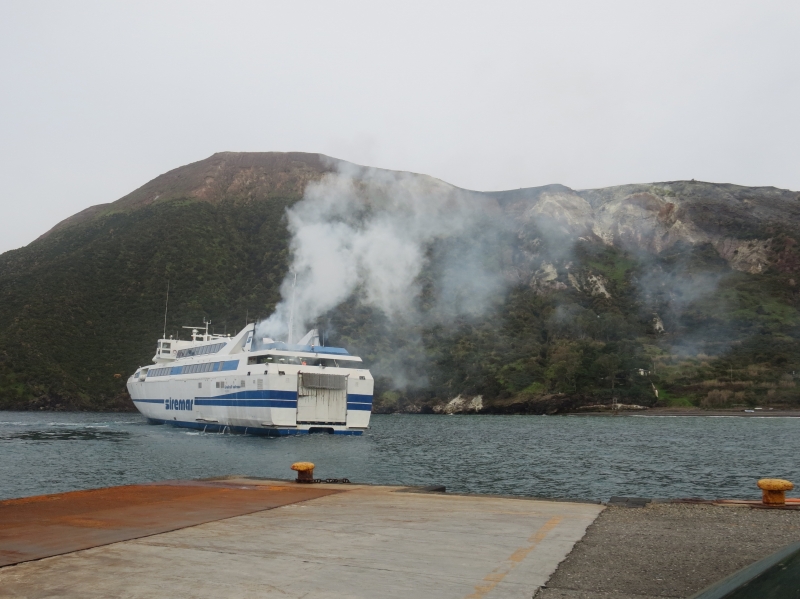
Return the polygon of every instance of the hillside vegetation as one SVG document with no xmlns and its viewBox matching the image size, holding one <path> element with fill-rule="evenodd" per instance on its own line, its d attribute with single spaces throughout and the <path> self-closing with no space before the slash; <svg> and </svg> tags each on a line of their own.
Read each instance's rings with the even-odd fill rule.
<svg viewBox="0 0 800 599">
<path fill-rule="evenodd" d="M 796 192 L 694 182 L 674 182 L 575 192 L 560 185 L 484 195 L 515 223 L 512 231 L 482 240 L 486 262 L 503 275 L 506 286 L 481 315 L 449 317 L 438 298 L 439 246 L 469 241 L 446 238 L 432 245 L 417 301 L 424 320 L 406 323 L 388 319 L 353 297 L 319 320 L 331 344 L 341 344 L 362 355 L 377 376 L 376 408 L 385 411 L 440 411 L 458 395 L 487 412 L 551 413 L 611 402 L 669 406 L 796 405 L 800 398 L 793 373 L 800 372 L 800 249 L 797 244 L 800 204 Z M 137 366 L 148 362 L 162 333 L 167 283 L 171 289 L 167 333 L 187 335 L 180 327 L 211 320 L 214 331 L 236 333 L 245 323 L 271 314 L 290 260 L 285 209 L 301 199 L 305 186 L 335 168 L 336 161 L 309 154 L 223 154 L 164 174 L 121 200 L 79 213 L 28 246 L 0 255 L 0 409 L 133 409 L 123 382 Z"/>
</svg>

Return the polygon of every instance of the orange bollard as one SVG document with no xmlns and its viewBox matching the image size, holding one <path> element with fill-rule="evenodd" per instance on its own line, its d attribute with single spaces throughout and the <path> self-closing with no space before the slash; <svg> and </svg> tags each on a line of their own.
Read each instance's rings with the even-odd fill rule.
<svg viewBox="0 0 800 599">
<path fill-rule="evenodd" d="M 757 484 L 762 491 L 762 503 L 765 505 L 785 505 L 785 491 L 793 489 L 793 484 L 789 481 L 781 479 L 760 479 Z"/>
<path fill-rule="evenodd" d="M 297 471 L 298 475 L 297 476 L 296 482 L 301 483 L 310 483 L 314 481 L 313 476 L 314 464 L 310 462 L 297 462 L 292 465 L 290 469 Z"/>
</svg>

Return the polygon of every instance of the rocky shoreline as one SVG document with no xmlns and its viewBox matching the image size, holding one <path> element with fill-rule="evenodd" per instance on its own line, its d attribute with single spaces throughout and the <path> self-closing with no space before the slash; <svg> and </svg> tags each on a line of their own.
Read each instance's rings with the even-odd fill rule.
<svg viewBox="0 0 800 599">
<path fill-rule="evenodd" d="M 632 403 L 598 403 L 596 398 L 590 398 L 581 396 L 549 395 L 506 402 L 488 402 L 480 395 L 471 397 L 459 395 L 447 402 L 437 403 L 408 401 L 407 403 L 387 405 L 377 402 L 373 407 L 373 413 L 378 414 L 486 415 L 627 415 L 650 416 L 702 416 L 711 417 L 718 416 L 753 417 L 800 417 L 800 409 L 788 409 L 784 406 L 751 408 L 742 406 L 720 409 L 691 408 L 683 407 L 679 408 L 658 406 L 648 406 Z"/>
<path fill-rule="evenodd" d="M 373 405 L 373 413 L 382 414 L 400 413 L 405 414 L 433 414 L 446 415 L 461 414 L 550 415 L 580 413 L 607 413 L 627 411 L 641 412 L 647 410 L 647 406 L 624 403 L 602 404 L 595 398 L 580 395 L 570 396 L 563 394 L 554 394 L 532 397 L 527 397 L 504 400 L 485 401 L 482 395 L 470 396 L 459 395 L 446 402 L 408 400 L 387 405 L 379 400 Z"/>
</svg>

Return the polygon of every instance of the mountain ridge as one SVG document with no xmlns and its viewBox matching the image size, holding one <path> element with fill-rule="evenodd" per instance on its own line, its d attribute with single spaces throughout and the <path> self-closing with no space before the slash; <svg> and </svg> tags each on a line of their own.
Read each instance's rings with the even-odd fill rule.
<svg viewBox="0 0 800 599">
<path fill-rule="evenodd" d="M 445 331 L 433 326 L 417 331 L 427 362 L 414 363 L 429 386 L 400 388 L 386 378 L 379 386 L 376 405 L 385 410 L 429 410 L 462 395 L 483 397 L 486 411 L 548 411 L 622 394 L 631 401 L 720 405 L 733 402 L 794 401 L 793 380 L 784 378 L 800 360 L 796 354 L 798 317 L 800 194 L 789 190 L 692 181 L 672 181 L 577 190 L 558 184 L 493 192 L 466 191 L 438 182 L 473 197 L 492 200 L 512 225 L 508 235 L 487 248 L 507 282 L 503 318 L 463 319 Z M 87 208 L 61 222 L 27 246 L 0 256 L 0 408 L 130 409 L 122 378 L 148 357 L 161 330 L 166 279 L 172 281 L 174 309 L 167 328 L 207 318 L 232 328 L 242 325 L 247 315 L 266 317 L 275 306 L 290 259 L 286 210 L 302 198 L 307 185 L 346 167 L 354 173 L 399 173 L 350 164 L 321 154 L 224 152 L 164 173 L 116 201 Z M 378 334 L 397 335 L 382 318 L 353 299 L 327 317 L 335 336 L 380 366 L 389 350 Z M 719 362 L 741 361 L 740 381 L 721 382 Z M 631 375 L 661 362 L 667 375 Z M 421 349 L 410 339 L 396 339 L 410 356 Z M 456 342 L 483 346 L 465 353 L 449 344 Z M 421 181 L 439 181 L 425 175 L 401 173 Z M 695 346 L 694 358 L 674 349 Z M 749 374 L 748 365 L 763 365 L 762 371 Z M 709 331 L 705 342 L 691 331 Z M 689 363 L 696 375 L 681 375 Z M 769 352 L 760 346 L 775 340 Z M 562 312 L 574 321 L 566 326 Z"/>
<path fill-rule="evenodd" d="M 62 221 L 41 236 L 37 240 L 81 223 L 118 211 L 128 211 L 159 201 L 169 201 L 180 197 L 212 202 L 231 197 L 258 201 L 266 198 L 259 191 L 268 190 L 273 194 L 299 197 L 308 183 L 336 170 L 337 164 L 351 164 L 322 154 L 294 152 L 219 152 L 206 159 L 173 169 L 157 177 L 116 201 L 89 207 Z M 646 215 L 647 206 L 641 205 L 641 213 L 630 218 L 641 220 L 664 217 L 673 205 L 653 190 L 679 197 L 703 196 L 706 202 L 711 195 L 708 190 L 717 191 L 713 208 L 722 211 L 722 217 L 731 220 L 745 215 L 732 213 L 743 208 L 720 202 L 723 197 L 736 201 L 742 196 L 766 196 L 781 203 L 781 210 L 768 209 L 762 201 L 756 206 L 763 214 L 746 216 L 767 220 L 768 224 L 785 225 L 786 215 L 792 216 L 791 226 L 800 226 L 800 193 L 768 186 L 748 187 L 727 183 L 713 183 L 691 180 L 618 185 L 604 188 L 576 190 L 560 184 L 487 192 L 464 190 L 469 193 L 497 199 L 502 208 L 517 203 L 538 202 L 544 194 L 568 196 L 584 199 L 593 211 L 609 209 L 608 205 L 639 194 L 639 204 L 650 204 L 649 211 L 659 213 Z M 736 268 L 756 272 L 765 265 L 765 246 L 754 249 L 727 237 L 694 231 L 674 231 L 678 238 L 688 239 L 693 243 L 708 241 Z M 613 237 L 625 237 L 615 222 L 607 222 L 591 232 L 613 243 Z M 674 243 L 677 237 L 662 229 L 659 235 L 668 246 Z M 556 201 L 555 210 L 562 215 L 577 207 L 563 206 Z M 664 248 L 657 243 L 648 249 L 659 252 Z M 386 170 L 352 165 L 365 170 Z M 697 195 L 698 187 L 706 192 Z M 630 205 L 621 209 L 630 212 Z"/>
<path fill-rule="evenodd" d="M 91 206 L 61 221 L 37 239 L 43 239 L 55 232 L 86 221 L 94 217 L 104 215 L 116 210 L 129 210 L 161 200 L 165 201 L 174 199 L 176 195 L 208 200 L 216 186 L 219 195 L 219 184 L 216 179 L 222 171 L 222 180 L 229 182 L 228 193 L 239 191 L 250 182 L 240 174 L 252 174 L 253 169 L 270 169 L 292 174 L 297 178 L 291 182 L 293 189 L 287 190 L 290 195 L 302 194 L 302 190 L 296 187 L 308 183 L 308 169 L 320 176 L 332 170 L 337 160 L 320 154 L 296 152 L 219 152 L 205 159 L 167 171 L 115 201 Z M 231 164 L 240 169 L 239 175 L 231 181 L 230 173 L 223 173 L 223 168 Z M 273 181 L 276 192 L 281 191 L 281 184 L 291 177 L 284 177 L 284 181 Z"/>
</svg>

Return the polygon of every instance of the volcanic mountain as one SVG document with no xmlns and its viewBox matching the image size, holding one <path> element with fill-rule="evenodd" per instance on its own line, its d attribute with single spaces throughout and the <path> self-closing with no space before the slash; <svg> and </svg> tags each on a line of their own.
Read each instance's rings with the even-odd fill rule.
<svg viewBox="0 0 800 599">
<path fill-rule="evenodd" d="M 485 248 L 505 281 L 490 310 L 445 321 L 435 315 L 405 330 L 354 295 L 322 318 L 332 344 L 342 343 L 363 355 L 380 376 L 375 405 L 381 410 L 426 411 L 558 412 L 613 401 L 645 405 L 718 407 L 735 405 L 790 404 L 798 401 L 793 372 L 799 371 L 800 196 L 792 191 L 690 181 L 637 184 L 591 190 L 574 190 L 558 184 L 496 193 L 459 190 L 431 177 L 406 173 L 424 189 L 452 189 L 474 200 L 490 219 L 502 219 L 510 225 Z M 302 200 L 309 186 L 341 170 L 347 163 L 313 153 L 225 153 L 165 173 L 115 202 L 93 206 L 61 222 L 28 246 L 0 255 L 0 404 L 3 409 L 130 409 L 124 381 L 137 366 L 148 362 L 162 333 L 167 284 L 170 288 L 167 334 L 180 335 L 180 327 L 210 320 L 216 332 L 237 332 L 245 323 L 271 314 L 292 257 L 286 210 Z M 436 248 L 432 246 L 417 300 L 423 311 L 437 288 Z M 392 376 L 398 358 L 406 377 Z M 382 172 L 358 167 L 353 173 Z"/>
</svg>

